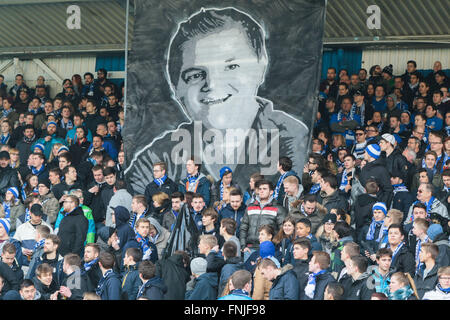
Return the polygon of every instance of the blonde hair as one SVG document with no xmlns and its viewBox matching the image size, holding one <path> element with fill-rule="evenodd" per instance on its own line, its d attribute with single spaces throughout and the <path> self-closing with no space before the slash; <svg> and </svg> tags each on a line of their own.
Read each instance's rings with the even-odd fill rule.
<svg viewBox="0 0 450 320">
<path fill-rule="evenodd" d="M 199 240 L 204 242 L 207 246 L 211 248 L 215 247 L 218 243 L 218 242 L 217 238 L 213 235 L 208 235 L 204 234 L 206 235 L 201 235 L 199 238 Z"/>
<path fill-rule="evenodd" d="M 161 205 L 162 203 L 163 205 L 164 200 L 169 199 L 169 197 L 166 193 L 162 192 L 158 192 L 152 196 L 152 200 L 155 202 L 156 202 Z"/>
</svg>

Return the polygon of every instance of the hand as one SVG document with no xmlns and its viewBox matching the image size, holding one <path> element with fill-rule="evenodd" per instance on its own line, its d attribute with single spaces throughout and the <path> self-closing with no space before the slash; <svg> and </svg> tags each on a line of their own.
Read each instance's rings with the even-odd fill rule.
<svg viewBox="0 0 450 320">
<path fill-rule="evenodd" d="M 349 184 L 348 183 L 345 187 L 345 192 L 349 192 L 349 190 L 353 187 Z"/>
<path fill-rule="evenodd" d="M 305 164 L 303 169 L 303 173 L 309 173 L 308 165 L 306 164 Z"/>
<path fill-rule="evenodd" d="M 362 160 L 360 166 L 361 170 L 366 164 L 366 160 Z"/>
<path fill-rule="evenodd" d="M 112 241 L 111 247 L 112 246 L 115 250 L 119 250 L 120 248 L 120 247 L 117 241 Z"/>
<path fill-rule="evenodd" d="M 50 300 L 57 300 L 59 291 L 54 292 L 51 296 L 50 294 Z"/>
<path fill-rule="evenodd" d="M 43 139 L 47 142 L 48 142 L 53 138 L 51 136 L 47 136 Z"/>
<path fill-rule="evenodd" d="M 333 160 L 332 154 L 330 153 L 327 158 L 328 161 L 332 162 Z"/>
<path fill-rule="evenodd" d="M 252 253 L 251 252 L 251 250 L 247 247 L 243 249 L 244 254 L 246 252 Z"/>
<path fill-rule="evenodd" d="M 92 193 L 97 194 L 99 191 L 99 187 L 97 186 L 95 186 L 91 188 L 87 191 L 90 193 Z"/>
<path fill-rule="evenodd" d="M 62 295 L 68 298 L 70 298 L 72 294 L 70 289 L 68 287 L 62 286 L 61 285 L 59 292 Z"/>
<path fill-rule="evenodd" d="M 338 173 L 342 173 L 344 169 L 343 167 L 338 167 Z"/>
<path fill-rule="evenodd" d="M 320 121 L 321 117 L 320 111 L 319 113 L 318 111 L 316 117 L 318 121 L 319 119 Z"/>
<path fill-rule="evenodd" d="M 215 245 L 217 246 L 214 246 L 211 250 L 216 252 L 216 254 L 219 250 L 219 245 Z"/>
</svg>

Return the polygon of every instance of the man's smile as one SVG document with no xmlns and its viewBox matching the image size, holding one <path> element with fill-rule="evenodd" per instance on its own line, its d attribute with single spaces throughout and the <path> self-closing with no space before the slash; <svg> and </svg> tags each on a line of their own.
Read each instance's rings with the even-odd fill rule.
<svg viewBox="0 0 450 320">
<path fill-rule="evenodd" d="M 224 98 L 216 99 L 210 98 L 206 98 L 200 99 L 201 104 L 212 105 L 225 102 L 227 100 L 233 95 L 229 94 Z"/>
</svg>

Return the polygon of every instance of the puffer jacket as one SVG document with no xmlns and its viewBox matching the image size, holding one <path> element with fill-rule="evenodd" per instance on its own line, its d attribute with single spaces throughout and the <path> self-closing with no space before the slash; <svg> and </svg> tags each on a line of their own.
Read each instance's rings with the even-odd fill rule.
<svg viewBox="0 0 450 320">
<path fill-rule="evenodd" d="M 274 228 L 276 233 L 280 229 L 287 214 L 286 210 L 283 206 L 276 205 L 274 200 L 266 204 L 261 208 L 258 198 L 255 202 L 249 205 L 246 210 L 241 223 L 240 237 L 241 248 L 244 248 L 248 246 L 257 247 L 259 246 L 259 234 L 258 230 L 261 225 L 270 225 Z"/>
<path fill-rule="evenodd" d="M 142 281 L 139 277 L 139 273 L 138 269 L 139 263 L 135 263 L 137 264 L 126 267 L 125 265 L 122 275 L 121 273 L 122 279 L 122 300 L 136 300 L 137 295 L 140 287 L 142 285 Z"/>
<path fill-rule="evenodd" d="M 218 223 L 220 225 L 222 219 L 226 218 L 230 218 L 236 221 L 236 235 L 240 235 L 240 228 L 243 217 L 245 213 L 246 207 L 246 206 L 243 202 L 240 207 L 236 210 L 233 209 L 230 204 L 227 204 L 224 208 L 220 210 L 219 214 Z"/>
<path fill-rule="evenodd" d="M 241 262 L 241 257 L 233 257 L 231 258 L 226 260 L 226 264 L 222 267 L 220 274 L 219 282 L 218 297 L 221 297 L 225 287 L 226 287 L 228 281 L 232 274 L 236 271 L 244 269 L 244 265 L 242 261 Z"/>
<path fill-rule="evenodd" d="M 330 213 L 332 208 L 333 209 L 341 208 L 348 212 L 348 206 L 349 208 L 348 202 L 345 197 L 341 193 L 339 189 L 336 189 L 331 195 L 327 195 L 324 191 L 319 191 L 318 201 L 322 206 L 326 208 L 328 213 Z"/>
<path fill-rule="evenodd" d="M 19 200 L 17 203 L 11 204 L 10 209 L 10 222 L 11 226 L 10 233 L 11 235 L 16 229 L 16 222 L 17 218 L 25 213 L 25 207 Z M 0 210 L 0 215 L 3 210 L 3 206 Z"/>
<path fill-rule="evenodd" d="M 296 273 L 293 271 L 293 267 L 290 263 L 281 268 L 281 274 L 274 279 L 269 294 L 269 300 L 299 300 L 299 284 Z"/>
</svg>

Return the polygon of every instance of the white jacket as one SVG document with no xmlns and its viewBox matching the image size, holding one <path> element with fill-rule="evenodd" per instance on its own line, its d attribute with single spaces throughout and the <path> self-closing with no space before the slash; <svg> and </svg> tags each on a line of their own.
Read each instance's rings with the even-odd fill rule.
<svg viewBox="0 0 450 320">
<path fill-rule="evenodd" d="M 21 242 L 22 247 L 28 249 L 34 249 L 36 235 L 36 231 L 35 226 L 34 228 L 29 220 L 28 222 L 21 224 L 16 231 L 13 237 L 15 239 Z M 47 223 L 43 221 L 42 222 L 41 224 L 47 226 L 50 230 L 53 234 L 53 230 L 51 226 Z"/>
<path fill-rule="evenodd" d="M 436 286 L 435 290 L 426 292 L 422 299 L 423 300 L 449 300 L 450 302 L 450 293 L 446 293 L 442 291 Z"/>
</svg>

